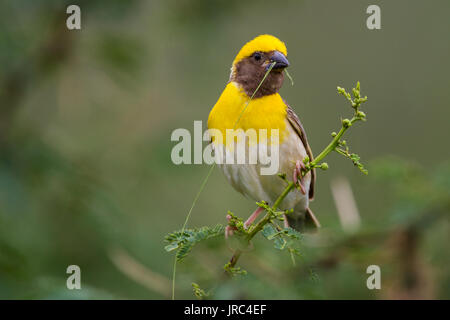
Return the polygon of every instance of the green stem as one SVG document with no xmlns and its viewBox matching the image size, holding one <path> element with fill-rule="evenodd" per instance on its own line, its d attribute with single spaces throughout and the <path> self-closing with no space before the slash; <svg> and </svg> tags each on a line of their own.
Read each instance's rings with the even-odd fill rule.
<svg viewBox="0 0 450 320">
<path fill-rule="evenodd" d="M 261 231 L 266 224 L 270 222 L 271 218 L 271 217 L 270 213 L 266 213 L 266 214 L 256 225 L 247 236 L 246 241 L 250 242 L 253 237 L 259 232 Z M 276 210 L 280 204 L 289 193 L 295 186 L 294 182 L 289 182 L 288 186 L 286 187 L 282 193 L 277 199 L 272 207 L 272 210 Z M 236 250 L 234 254 L 230 260 L 229 265 L 230 267 L 234 267 L 242 253 L 240 249 Z"/>
<path fill-rule="evenodd" d="M 353 117 L 350 121 L 350 125 L 346 126 L 343 126 L 327 147 L 310 163 L 311 168 L 314 168 L 320 162 L 331 152 L 335 150 L 339 143 L 340 139 L 343 135 L 353 123 L 361 119 L 357 117 Z M 305 173 L 306 174 L 309 170 L 306 170 Z"/>
<path fill-rule="evenodd" d="M 340 139 L 350 126 L 356 121 L 361 119 L 355 116 L 350 120 L 350 125 L 346 126 L 343 126 L 326 148 L 307 166 L 306 170 L 302 171 L 302 175 L 304 176 L 330 153 L 335 150 L 338 145 L 339 145 Z M 271 214 L 267 213 L 256 225 L 248 234 L 246 239 L 249 243 L 255 235 L 262 230 L 265 225 L 271 221 Z M 274 203 L 271 210 L 275 211 L 284 199 L 292 190 L 295 186 L 295 182 L 289 182 L 287 186 L 280 195 Z M 243 252 L 240 250 L 236 250 L 230 261 L 229 267 L 234 267 Z"/>
<path fill-rule="evenodd" d="M 345 132 L 348 128 L 342 127 L 341 129 L 334 138 L 329 144 L 310 164 L 311 168 L 315 167 L 319 162 L 320 162 L 331 152 L 338 146 L 340 139 Z"/>
</svg>

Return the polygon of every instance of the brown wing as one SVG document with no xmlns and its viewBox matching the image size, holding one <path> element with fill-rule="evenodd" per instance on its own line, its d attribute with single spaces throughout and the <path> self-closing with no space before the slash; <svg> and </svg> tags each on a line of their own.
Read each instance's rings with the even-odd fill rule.
<svg viewBox="0 0 450 320">
<path fill-rule="evenodd" d="M 293 109 L 285 102 L 287 106 L 287 118 L 294 129 L 297 133 L 301 140 L 311 161 L 314 161 L 312 151 L 308 143 L 306 134 L 304 129 L 298 117 L 295 113 Z M 311 201 L 314 197 L 314 189 L 316 176 L 315 169 L 311 169 L 311 182 L 309 192 L 309 198 Z"/>
</svg>

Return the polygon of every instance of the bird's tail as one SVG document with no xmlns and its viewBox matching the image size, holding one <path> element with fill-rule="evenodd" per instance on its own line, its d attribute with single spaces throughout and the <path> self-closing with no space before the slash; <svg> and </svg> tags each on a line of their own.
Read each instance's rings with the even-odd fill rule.
<svg viewBox="0 0 450 320">
<path fill-rule="evenodd" d="M 314 232 L 318 230 L 321 226 L 319 221 L 309 207 L 303 213 L 299 214 L 287 214 L 287 220 L 290 227 L 300 232 Z"/>
</svg>

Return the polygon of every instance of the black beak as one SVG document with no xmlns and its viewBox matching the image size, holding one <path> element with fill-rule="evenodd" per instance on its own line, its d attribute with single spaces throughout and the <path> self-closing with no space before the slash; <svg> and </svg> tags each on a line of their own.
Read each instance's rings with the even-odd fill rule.
<svg viewBox="0 0 450 320">
<path fill-rule="evenodd" d="M 275 62 L 275 64 L 273 67 L 273 69 L 279 69 L 277 70 L 283 69 L 289 66 L 289 63 L 285 55 L 282 53 L 278 51 L 274 51 L 273 55 L 271 56 L 270 61 L 271 63 Z M 270 66 L 269 64 L 268 68 Z"/>
</svg>

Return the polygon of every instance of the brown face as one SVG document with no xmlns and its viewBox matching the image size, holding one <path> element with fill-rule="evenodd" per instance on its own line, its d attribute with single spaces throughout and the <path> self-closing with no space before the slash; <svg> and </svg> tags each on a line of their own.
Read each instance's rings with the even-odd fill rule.
<svg viewBox="0 0 450 320">
<path fill-rule="evenodd" d="M 254 97 L 256 98 L 273 94 L 279 91 L 283 83 L 284 77 L 283 70 L 290 64 L 283 54 L 277 51 L 265 52 L 260 52 L 256 51 L 250 56 L 242 60 L 235 65 L 235 71 L 232 75 L 231 81 L 235 81 L 236 83 L 240 84 L 248 96 L 252 96 L 271 64 L 275 62 L 274 66 Z"/>
</svg>

